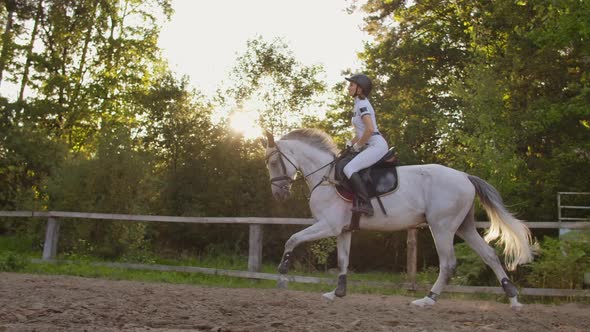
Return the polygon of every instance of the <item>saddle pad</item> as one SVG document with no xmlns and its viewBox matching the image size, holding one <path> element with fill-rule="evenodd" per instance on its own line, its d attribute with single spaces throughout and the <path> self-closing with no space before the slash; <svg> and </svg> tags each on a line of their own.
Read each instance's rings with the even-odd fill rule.
<svg viewBox="0 0 590 332">
<path fill-rule="evenodd" d="M 354 197 L 354 196 L 353 192 L 347 189 L 340 185 L 336 185 L 337 193 L 342 199 L 348 202 L 352 202 Z"/>
<path fill-rule="evenodd" d="M 396 190 L 398 186 L 398 182 L 397 167 L 376 167 L 362 170 L 359 174 L 366 186 L 369 197 L 380 197 L 390 193 Z M 354 193 L 347 185 L 335 185 L 339 196 L 346 201 L 352 201 Z"/>
</svg>

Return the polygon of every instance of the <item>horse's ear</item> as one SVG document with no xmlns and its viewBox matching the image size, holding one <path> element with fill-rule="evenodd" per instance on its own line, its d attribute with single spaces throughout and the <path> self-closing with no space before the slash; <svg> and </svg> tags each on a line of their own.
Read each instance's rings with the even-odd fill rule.
<svg viewBox="0 0 590 332">
<path fill-rule="evenodd" d="M 268 140 L 267 147 L 272 148 L 270 147 L 275 147 L 275 143 L 273 135 L 268 131 L 266 131 L 267 140 L 267 142 Z"/>
</svg>

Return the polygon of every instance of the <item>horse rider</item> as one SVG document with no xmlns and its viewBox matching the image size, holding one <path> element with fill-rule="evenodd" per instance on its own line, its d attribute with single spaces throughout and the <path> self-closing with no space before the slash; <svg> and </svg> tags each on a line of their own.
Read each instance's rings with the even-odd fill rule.
<svg viewBox="0 0 590 332">
<path fill-rule="evenodd" d="M 363 169 L 370 167 L 382 158 L 388 152 L 388 144 L 378 130 L 376 119 L 375 112 L 368 98 L 372 89 L 372 82 L 370 78 L 363 74 L 355 74 L 350 77 L 345 78 L 349 83 L 348 90 L 348 94 L 354 98 L 354 105 L 352 119 L 352 124 L 355 131 L 355 135 L 353 139 L 347 142 L 347 146 L 353 151 L 359 153 L 344 167 L 343 171 L 349 181 L 354 192 L 355 200 L 351 211 L 364 214 L 368 216 L 373 216 L 374 212 L 367 190 L 358 172 Z"/>
</svg>

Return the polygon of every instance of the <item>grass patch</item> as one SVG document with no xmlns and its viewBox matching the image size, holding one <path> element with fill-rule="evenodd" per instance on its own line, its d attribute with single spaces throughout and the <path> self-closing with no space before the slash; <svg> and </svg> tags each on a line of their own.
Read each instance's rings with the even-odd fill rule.
<svg viewBox="0 0 590 332">
<path fill-rule="evenodd" d="M 99 266 L 91 265 L 91 262 L 78 262 L 74 263 L 42 263 L 32 264 L 19 272 L 27 273 L 53 275 L 66 275 L 91 278 L 96 278 L 112 280 L 124 280 L 148 282 L 162 282 L 174 284 L 189 284 L 205 286 L 212 286 L 236 288 L 275 288 L 276 284 L 274 281 L 256 280 L 209 275 L 197 273 L 151 271 Z"/>
<path fill-rule="evenodd" d="M 41 257 L 41 251 L 32 249 L 32 242 L 11 237 L 0 237 L 0 271 L 11 271 L 23 273 L 54 275 L 65 275 L 112 280 L 125 280 L 147 282 L 196 285 L 209 287 L 273 289 L 277 287 L 275 280 L 259 280 L 191 272 L 136 270 L 117 267 L 97 266 L 92 264 L 110 262 L 91 255 L 80 255 L 73 253 L 62 253 L 57 259 L 69 261 L 58 263 L 44 263 L 29 264 L 31 259 Z M 124 256 L 114 262 L 202 267 L 226 270 L 247 271 L 247 256 L 218 254 L 204 257 L 193 257 L 183 254 L 177 259 L 166 257 L 160 257 L 148 252 L 138 252 Z M 350 271 L 348 277 L 348 293 L 354 294 L 403 295 L 422 298 L 428 291 L 413 292 L 394 286 L 406 281 L 406 275 L 402 273 L 389 273 L 380 271 L 357 273 Z M 320 272 L 306 272 L 293 268 L 289 275 L 309 276 L 323 278 L 333 281 L 333 284 L 314 284 L 290 282 L 288 288 L 294 290 L 318 293 L 328 292 L 334 289 L 337 277 L 336 273 Z M 590 299 L 582 298 L 563 298 L 520 296 L 523 303 L 533 303 L 554 304 L 572 302 L 590 303 Z M 505 295 L 482 294 L 443 293 L 442 299 L 471 299 L 507 302 Z M 417 284 L 432 284 L 436 279 L 438 272 L 436 268 L 430 268 L 417 274 Z M 277 264 L 272 263 L 262 265 L 261 272 L 276 274 Z M 373 282 L 390 283 L 392 286 L 368 285 L 361 285 L 354 282 Z"/>
<path fill-rule="evenodd" d="M 93 261 L 79 261 L 81 262 L 42 263 L 30 264 L 18 272 L 25 273 L 51 275 L 64 275 L 112 280 L 123 280 L 177 284 L 186 284 L 210 287 L 276 289 L 277 283 L 273 280 L 259 280 L 197 273 L 136 270 L 114 267 L 97 266 L 92 265 Z M 350 293 L 365 294 L 398 295 L 411 295 L 410 291 L 388 287 L 357 285 L 349 284 L 348 289 Z M 290 282 L 288 288 L 292 290 L 311 292 L 327 292 L 334 289 L 335 284 L 314 284 Z M 355 274 L 353 280 L 364 281 L 371 279 L 377 281 L 382 279 L 378 273 L 374 278 L 364 278 L 372 274 Z M 329 274 L 319 274 L 315 276 L 336 280 L 336 276 Z M 292 275 L 299 275 L 297 272 Z"/>
<path fill-rule="evenodd" d="M 195 285 L 203 287 L 240 288 L 276 289 L 277 283 L 273 280 L 259 280 L 217 275 L 188 272 L 178 272 L 137 270 L 122 268 L 91 265 L 94 261 L 82 261 L 71 263 L 45 263 L 29 264 L 17 271 L 23 273 L 53 275 L 65 275 L 112 280 L 125 280 L 145 282 Z M 419 298 L 426 295 L 427 291 L 420 290 L 415 292 L 394 286 L 398 283 L 404 281 L 404 274 L 391 274 L 380 272 L 349 274 L 348 294 L 399 295 Z M 504 303 L 508 303 L 508 299 L 503 295 L 492 294 L 452 293 L 444 292 L 440 299 L 475 300 L 486 300 Z M 524 303 L 557 304 L 576 302 L 583 303 L 590 303 L 590 299 L 582 298 L 567 298 L 520 296 L 520 301 Z M 335 284 L 317 284 L 289 282 L 288 289 L 293 290 L 317 293 L 329 292 L 334 289 Z M 391 286 L 368 285 L 354 284 L 354 281 L 363 281 L 392 282 Z M 330 279 L 336 282 L 336 276 L 332 274 L 313 273 L 313 276 Z M 294 270 L 290 275 L 303 275 Z M 429 279 L 437 277 L 435 275 L 424 277 Z"/>
<path fill-rule="evenodd" d="M 0 236 L 0 252 L 8 251 L 17 252 L 24 255 L 30 255 L 36 253 L 33 249 L 33 242 L 31 239 L 9 236 Z"/>
<path fill-rule="evenodd" d="M 218 253 L 206 256 L 197 256 L 181 255 L 177 258 L 161 257 L 145 251 L 132 252 L 114 261 L 108 261 L 89 254 L 74 252 L 59 253 L 57 260 L 68 262 L 28 264 L 31 259 L 39 259 L 42 254 L 41 250 L 33 250 L 32 242 L 13 237 L 0 237 L 0 253 L 4 254 L 9 253 L 27 264 L 17 264 L 12 268 L 4 270 L 24 273 L 54 275 L 64 275 L 113 280 L 127 280 L 147 282 L 162 282 L 176 284 L 188 284 L 204 286 L 238 288 L 258 288 L 273 289 L 277 287 L 275 280 L 259 280 L 199 273 L 138 270 L 115 267 L 97 266 L 92 263 L 104 263 L 108 262 L 150 264 L 177 266 L 192 266 L 228 270 L 247 271 L 247 256 Z M 349 277 L 349 291 L 355 293 L 382 294 L 391 294 L 408 293 L 404 290 L 398 290 L 373 286 L 352 285 L 353 281 L 366 281 L 400 283 L 405 281 L 405 275 L 381 272 L 357 273 L 350 272 Z M 315 292 L 324 292 L 331 291 L 336 284 L 311 284 L 290 282 L 288 289 Z M 309 276 L 329 279 L 336 282 L 337 275 L 333 273 L 321 272 L 307 272 L 292 268 L 289 275 Z M 277 274 L 277 263 L 268 263 L 261 266 L 261 273 Z"/>
</svg>

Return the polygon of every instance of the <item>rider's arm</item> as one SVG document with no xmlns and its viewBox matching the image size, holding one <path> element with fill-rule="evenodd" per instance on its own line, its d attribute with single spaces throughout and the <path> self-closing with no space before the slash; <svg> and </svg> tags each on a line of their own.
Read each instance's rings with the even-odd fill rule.
<svg viewBox="0 0 590 332">
<path fill-rule="evenodd" d="M 362 120 L 365 126 L 365 130 L 363 131 L 362 136 L 355 141 L 353 141 L 353 144 L 356 144 L 359 148 L 365 145 L 373 134 L 374 130 L 373 121 L 372 123 L 371 117 L 367 114 L 362 116 Z"/>
</svg>

